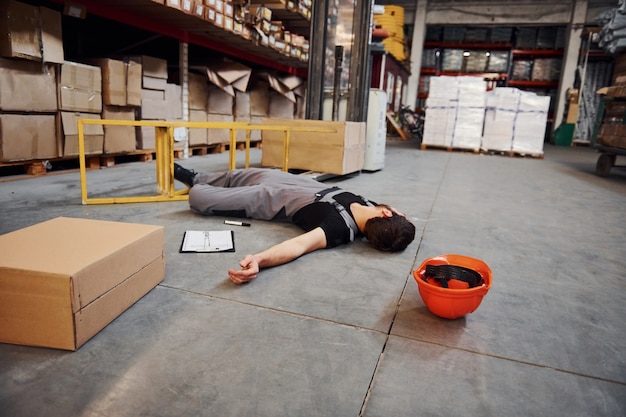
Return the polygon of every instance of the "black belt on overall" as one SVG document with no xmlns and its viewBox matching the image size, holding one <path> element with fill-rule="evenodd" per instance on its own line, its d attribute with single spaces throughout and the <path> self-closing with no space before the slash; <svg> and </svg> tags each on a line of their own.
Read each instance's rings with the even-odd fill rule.
<svg viewBox="0 0 626 417">
<path fill-rule="evenodd" d="M 332 204 L 334 208 L 338 211 L 344 221 L 350 232 L 350 241 L 352 242 L 359 231 L 358 227 L 356 223 L 352 217 L 348 212 L 345 207 L 335 200 L 334 197 L 336 195 L 345 192 L 345 191 L 336 186 L 321 191 L 316 193 L 316 202 L 326 202 Z M 370 202 L 360 197 L 365 201 L 367 205 L 372 206 Z"/>
</svg>

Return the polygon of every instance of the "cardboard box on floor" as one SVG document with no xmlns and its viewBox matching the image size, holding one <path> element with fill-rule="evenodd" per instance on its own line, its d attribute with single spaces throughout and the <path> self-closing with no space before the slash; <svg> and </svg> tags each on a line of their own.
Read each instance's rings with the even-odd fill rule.
<svg viewBox="0 0 626 417">
<path fill-rule="evenodd" d="M 72 350 L 77 349 L 163 280 L 165 271 L 164 248 L 164 228 L 160 226 L 85 219 L 59 217 L 0 236 L 0 322 L 0 342 Z"/>
<path fill-rule="evenodd" d="M 336 133 L 306 132 L 291 132 L 289 155 L 289 168 L 341 175 L 347 174 L 359 171 L 363 168 L 366 131 L 364 122 L 331 121 L 282 119 L 266 118 L 261 123 L 265 125 L 280 125 L 315 128 L 320 129 L 334 129 Z M 284 135 L 283 131 L 262 131 L 262 166 L 281 167 L 283 163 Z"/>
</svg>

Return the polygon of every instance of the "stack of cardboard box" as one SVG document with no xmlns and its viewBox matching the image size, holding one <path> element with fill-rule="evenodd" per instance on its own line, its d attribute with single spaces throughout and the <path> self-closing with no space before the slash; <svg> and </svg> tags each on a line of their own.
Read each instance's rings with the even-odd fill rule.
<svg viewBox="0 0 626 417">
<path fill-rule="evenodd" d="M 605 101 L 604 112 L 601 116 L 602 120 L 597 136 L 597 143 L 605 146 L 622 149 L 626 149 L 626 125 L 623 120 L 626 120 L 626 75 L 617 75 L 614 80 L 613 85 L 600 89 L 597 93 L 605 97 Z M 621 62 L 626 62 L 622 57 Z"/>
<path fill-rule="evenodd" d="M 0 161 L 4 162 L 54 158 L 60 155 L 61 148 L 57 140 L 57 89 L 58 63 L 64 62 L 61 27 L 61 17 L 59 13 L 44 7 L 33 6 L 15 1 L 8 0 L 0 3 L 0 55 L 6 58 L 0 58 Z"/>
<path fill-rule="evenodd" d="M 137 120 L 163 121 L 168 120 L 182 120 L 182 89 L 178 84 L 168 83 L 168 73 L 167 60 L 149 56 L 138 56 L 125 58 L 140 63 L 141 67 L 141 107 L 136 109 Z M 139 126 L 137 130 L 137 149 L 150 150 L 155 149 L 155 128 L 150 126 Z M 174 149 L 180 149 L 184 146 L 184 142 L 177 142 Z"/>
<path fill-rule="evenodd" d="M 77 119 L 101 119 L 102 107 L 102 73 L 100 67 L 67 61 L 60 65 L 59 90 L 59 106 L 63 135 L 63 156 L 76 156 L 79 152 Z M 85 154 L 101 154 L 103 150 L 104 132 L 102 125 L 85 125 Z"/>
<path fill-rule="evenodd" d="M 208 122 L 208 117 L 207 108 L 208 102 L 209 86 L 206 74 L 202 74 L 195 72 L 188 73 L 189 99 L 189 121 L 194 122 Z M 189 130 L 189 146 L 208 145 L 208 129 L 198 129 L 194 128 Z"/>
<path fill-rule="evenodd" d="M 103 102 L 102 119 L 135 121 L 135 110 L 141 106 L 142 67 L 140 62 L 130 59 L 122 60 L 103 58 L 94 61 L 94 65 L 100 66 L 102 73 L 102 92 Z M 136 135 L 134 126 L 120 126 L 104 125 L 104 132 L 103 153 L 108 154 L 130 152 L 136 150 Z"/>
</svg>

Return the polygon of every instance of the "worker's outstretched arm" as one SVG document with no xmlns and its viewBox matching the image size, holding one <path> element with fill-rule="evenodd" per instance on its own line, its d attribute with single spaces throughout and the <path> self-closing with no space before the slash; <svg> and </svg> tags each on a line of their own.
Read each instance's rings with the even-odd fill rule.
<svg viewBox="0 0 626 417">
<path fill-rule="evenodd" d="M 242 269 L 238 270 L 230 269 L 228 273 L 231 280 L 238 285 L 249 281 L 255 278 L 261 269 L 287 263 L 307 253 L 326 247 L 326 237 L 324 232 L 319 226 L 317 228 L 291 239 L 287 240 L 259 253 L 246 255 L 239 264 Z"/>
</svg>

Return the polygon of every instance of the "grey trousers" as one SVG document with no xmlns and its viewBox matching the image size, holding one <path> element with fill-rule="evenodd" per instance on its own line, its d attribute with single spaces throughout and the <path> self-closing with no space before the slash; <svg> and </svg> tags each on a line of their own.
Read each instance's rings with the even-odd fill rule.
<svg viewBox="0 0 626 417">
<path fill-rule="evenodd" d="M 277 220 L 290 221 L 295 212 L 316 200 L 316 194 L 329 187 L 314 179 L 284 172 L 277 169 L 249 168 L 222 172 L 198 173 L 194 180 L 194 185 L 189 192 L 189 202 L 191 210 L 197 213 L 206 215 L 221 214 L 231 212 L 239 212 L 247 217 L 263 220 Z"/>
</svg>

